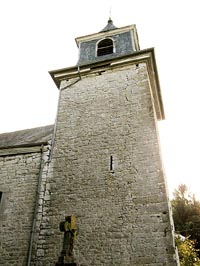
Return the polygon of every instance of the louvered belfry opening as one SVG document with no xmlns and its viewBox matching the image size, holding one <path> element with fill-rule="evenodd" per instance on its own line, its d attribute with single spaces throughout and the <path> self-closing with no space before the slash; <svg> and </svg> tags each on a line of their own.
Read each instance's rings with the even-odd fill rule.
<svg viewBox="0 0 200 266">
<path fill-rule="evenodd" d="M 112 54 L 113 52 L 113 41 L 110 39 L 105 39 L 101 41 L 100 41 L 98 45 L 97 54 L 97 56 L 101 56 L 109 54 Z"/>
</svg>

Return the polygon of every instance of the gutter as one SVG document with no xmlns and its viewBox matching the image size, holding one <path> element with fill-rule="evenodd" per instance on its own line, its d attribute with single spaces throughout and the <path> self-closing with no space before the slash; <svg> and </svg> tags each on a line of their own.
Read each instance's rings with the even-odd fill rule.
<svg viewBox="0 0 200 266">
<path fill-rule="evenodd" d="M 42 143 L 44 144 L 32 145 L 28 146 L 24 145 L 20 146 L 15 146 L 8 148 L 7 147 L 0 149 L 0 157 L 3 156 L 9 156 L 23 154 L 33 153 L 37 153 L 40 152 L 41 148 L 41 145 L 43 145 L 43 151 L 47 151 L 48 149 L 48 143 Z"/>
</svg>

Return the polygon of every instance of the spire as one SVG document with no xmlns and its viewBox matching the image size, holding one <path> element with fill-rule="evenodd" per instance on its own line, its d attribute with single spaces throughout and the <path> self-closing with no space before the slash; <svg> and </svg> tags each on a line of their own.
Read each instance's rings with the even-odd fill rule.
<svg viewBox="0 0 200 266">
<path fill-rule="evenodd" d="M 116 29 L 118 28 L 114 25 L 112 20 L 110 16 L 107 24 L 106 27 L 101 30 L 100 32 L 104 32 L 109 31 L 115 29 Z"/>
</svg>

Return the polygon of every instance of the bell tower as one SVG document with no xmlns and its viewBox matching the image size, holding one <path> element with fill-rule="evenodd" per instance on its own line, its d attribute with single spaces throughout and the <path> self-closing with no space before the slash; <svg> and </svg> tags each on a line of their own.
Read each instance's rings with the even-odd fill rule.
<svg viewBox="0 0 200 266">
<path fill-rule="evenodd" d="M 136 26 L 134 25 L 129 26 L 121 28 L 117 28 L 113 23 L 111 19 L 109 19 L 107 24 L 105 28 L 98 33 L 82 37 L 76 38 L 76 42 L 79 49 L 79 58 L 78 65 L 80 65 L 98 62 L 108 59 L 115 58 L 119 56 L 127 55 L 139 50 L 139 44 L 137 36 Z"/>
<path fill-rule="evenodd" d="M 76 42 L 79 50 L 79 59 L 77 65 L 49 72 L 60 91 L 58 111 L 55 127 L 52 149 L 52 155 L 47 180 L 50 191 L 48 204 L 44 202 L 44 209 L 43 219 L 48 219 L 48 226 L 52 232 L 45 242 L 47 254 L 51 257 L 43 259 L 46 266 L 51 259 L 51 266 L 57 260 L 62 244 L 62 235 L 59 231 L 58 224 L 66 216 L 75 215 L 78 229 L 78 234 L 74 247 L 74 256 L 80 265 L 94 266 L 103 266 L 107 265 L 126 266 L 140 265 L 157 266 L 163 265 L 172 266 L 178 265 L 173 236 L 173 225 L 160 153 L 157 126 L 157 121 L 165 118 L 154 52 L 153 48 L 140 50 L 137 33 L 135 25 L 117 28 L 110 19 L 104 29 L 97 33 L 76 38 Z"/>
</svg>

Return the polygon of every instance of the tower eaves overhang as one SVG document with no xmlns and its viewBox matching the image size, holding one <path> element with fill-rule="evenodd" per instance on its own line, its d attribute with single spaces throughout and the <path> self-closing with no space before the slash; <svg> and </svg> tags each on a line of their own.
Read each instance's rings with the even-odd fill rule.
<svg viewBox="0 0 200 266">
<path fill-rule="evenodd" d="M 115 58 L 111 59 L 107 59 L 103 61 L 90 64 L 87 64 L 80 66 L 77 65 L 75 66 L 56 70 L 48 71 L 54 81 L 58 89 L 62 90 L 61 85 L 62 80 L 68 80 L 76 78 L 78 79 L 86 75 L 98 73 L 102 71 L 105 71 L 109 69 L 113 69 L 120 66 L 131 65 L 135 64 L 136 65 L 140 63 L 144 63 L 146 64 L 149 77 L 150 85 L 157 118 L 159 120 L 164 120 L 165 117 L 162 98 L 158 74 L 155 56 L 154 48 L 150 48 L 148 49 L 140 50 L 128 55 L 122 56 Z"/>
</svg>

